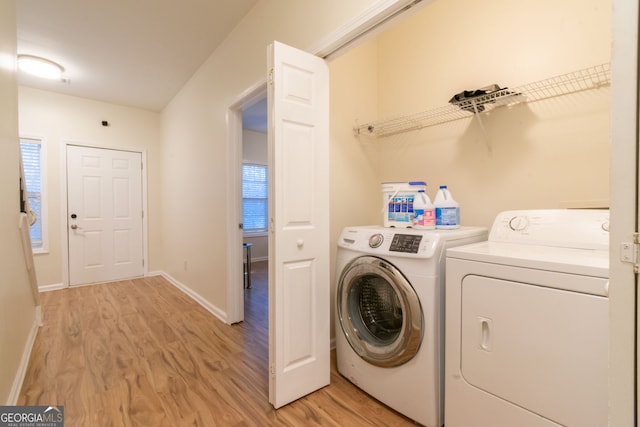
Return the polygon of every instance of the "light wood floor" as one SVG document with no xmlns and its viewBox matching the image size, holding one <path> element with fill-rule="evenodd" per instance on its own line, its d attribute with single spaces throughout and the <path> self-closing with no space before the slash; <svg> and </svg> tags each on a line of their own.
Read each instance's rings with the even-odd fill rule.
<svg viewBox="0 0 640 427">
<path fill-rule="evenodd" d="M 253 288 L 245 291 L 245 322 L 231 326 L 224 324 L 160 276 L 42 293 L 43 326 L 38 333 L 18 405 L 65 405 L 65 426 L 265 426 L 269 425 L 298 426 L 407 426 L 415 424 L 369 397 L 337 373 L 334 354 L 331 385 L 275 411 L 268 402 L 268 331 L 266 262 L 253 264 Z"/>
</svg>

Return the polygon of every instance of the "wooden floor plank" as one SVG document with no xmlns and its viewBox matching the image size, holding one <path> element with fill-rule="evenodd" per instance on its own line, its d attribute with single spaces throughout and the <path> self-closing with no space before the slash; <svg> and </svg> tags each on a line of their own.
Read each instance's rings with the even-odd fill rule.
<svg viewBox="0 0 640 427">
<path fill-rule="evenodd" d="M 335 369 L 335 354 L 333 354 L 331 385 L 275 411 L 268 402 L 268 350 L 267 275 L 266 262 L 253 263 L 252 289 L 245 289 L 245 321 L 231 326 L 224 324 L 181 291 L 159 276 L 52 291 L 42 294 L 43 324 L 38 333 L 18 403 L 22 405 L 64 405 L 66 426 L 277 426 L 408 426 L 414 423 L 368 396 L 341 376 Z"/>
</svg>

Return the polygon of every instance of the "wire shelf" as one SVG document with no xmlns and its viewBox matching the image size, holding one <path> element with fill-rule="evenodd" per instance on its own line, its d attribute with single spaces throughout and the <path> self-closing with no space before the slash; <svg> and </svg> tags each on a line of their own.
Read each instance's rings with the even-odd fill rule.
<svg viewBox="0 0 640 427">
<path fill-rule="evenodd" d="M 426 111 L 384 120 L 377 121 L 355 126 L 354 130 L 355 136 L 385 137 L 473 116 L 493 109 L 500 106 L 513 105 L 524 102 L 532 102 L 610 85 L 611 81 L 610 63 L 606 63 L 509 89 L 508 88 L 469 98 L 437 108 Z"/>
</svg>

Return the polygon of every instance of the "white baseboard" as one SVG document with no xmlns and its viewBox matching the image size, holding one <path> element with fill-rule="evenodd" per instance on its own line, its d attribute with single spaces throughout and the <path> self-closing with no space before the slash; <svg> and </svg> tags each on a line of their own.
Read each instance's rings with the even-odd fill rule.
<svg viewBox="0 0 640 427">
<path fill-rule="evenodd" d="M 54 284 L 42 285 L 38 286 L 39 293 L 40 292 L 46 292 L 50 291 L 59 290 L 66 288 L 66 286 L 62 283 L 56 283 Z"/>
<path fill-rule="evenodd" d="M 20 393 L 26 374 L 30 357 L 37 335 L 38 330 L 42 323 L 42 317 L 41 306 L 36 306 L 34 313 L 34 320 L 26 342 L 17 372 L 9 395 L 6 404 L 8 406 L 14 406 L 17 404 Z"/>
<path fill-rule="evenodd" d="M 204 308 L 222 321 L 227 323 L 227 313 L 209 302 L 206 299 L 190 288 L 177 280 L 170 275 L 164 272 L 160 271 L 161 272 L 149 272 L 146 276 L 155 276 L 159 275 L 163 277 L 172 284 L 183 292 L 190 297 Z"/>
</svg>

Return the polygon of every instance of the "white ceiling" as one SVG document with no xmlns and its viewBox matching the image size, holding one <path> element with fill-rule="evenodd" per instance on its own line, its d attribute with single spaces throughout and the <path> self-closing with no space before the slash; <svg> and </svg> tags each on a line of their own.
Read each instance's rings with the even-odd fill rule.
<svg viewBox="0 0 640 427">
<path fill-rule="evenodd" d="M 258 0 L 111 0 L 105 1 L 83 0 L 17 0 L 18 53 L 41 56 L 61 64 L 66 70 L 65 75 L 69 83 L 39 79 L 19 73 L 19 83 L 26 86 L 160 112 Z"/>
</svg>

